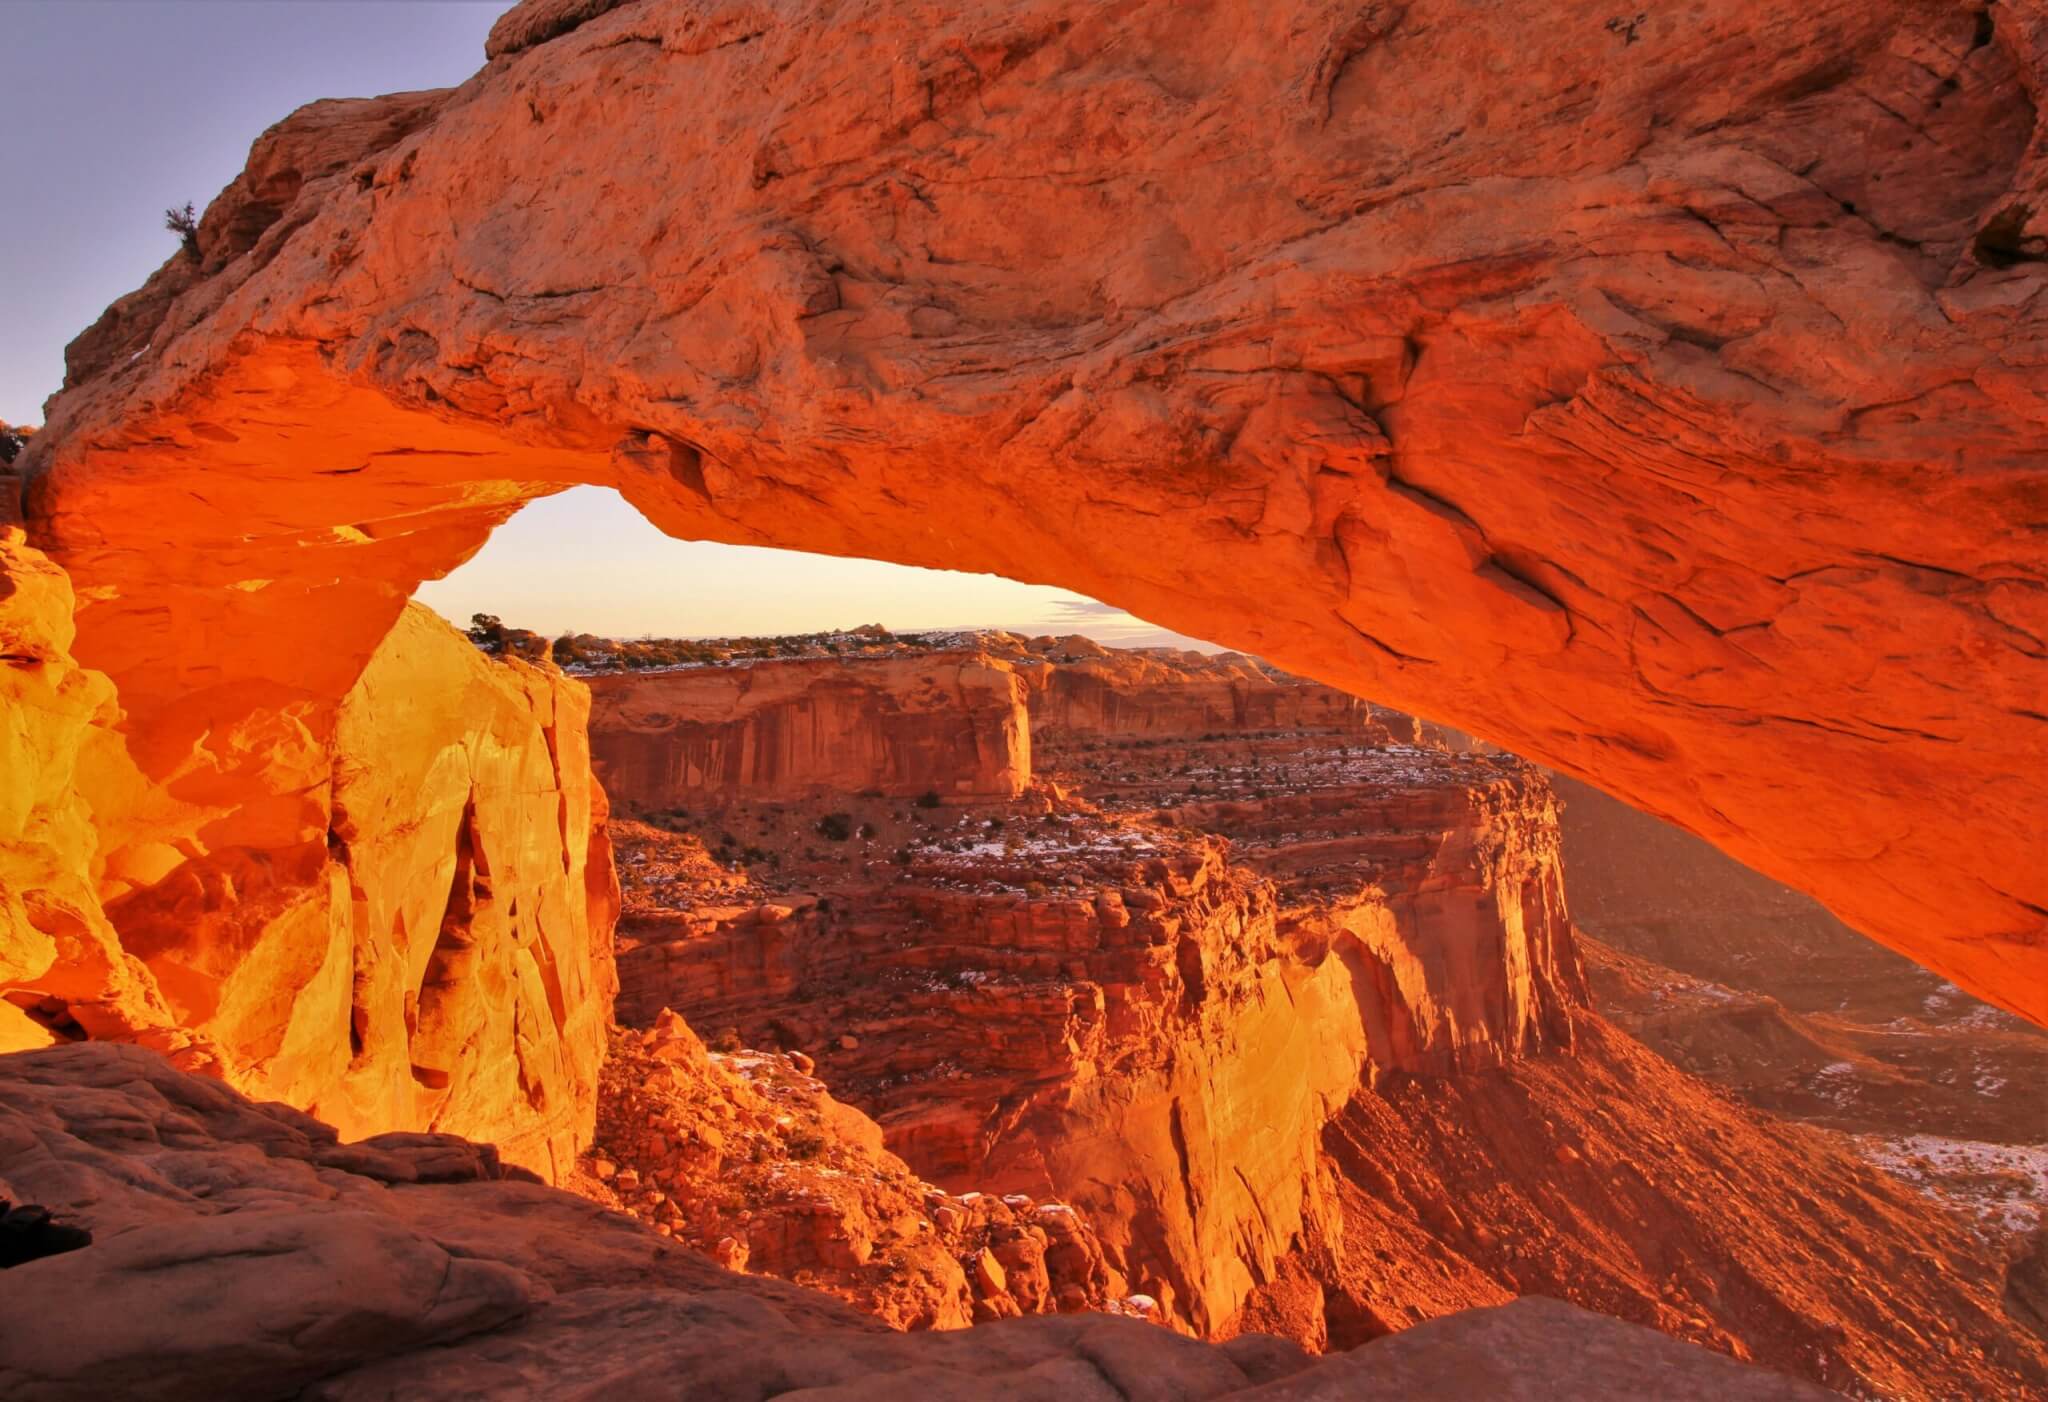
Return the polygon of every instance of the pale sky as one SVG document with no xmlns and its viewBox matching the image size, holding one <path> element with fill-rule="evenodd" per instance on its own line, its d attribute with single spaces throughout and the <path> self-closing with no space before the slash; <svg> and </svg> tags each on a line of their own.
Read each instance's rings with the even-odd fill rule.
<svg viewBox="0 0 2048 1402">
<path fill-rule="evenodd" d="M 459 84 L 481 66 L 484 35 L 511 0 L 0 0 L 0 191 L 0 421 L 35 424 L 63 377 L 62 348 L 113 300 L 140 285 L 176 246 L 162 212 L 191 200 L 200 211 L 240 170 L 252 140 L 306 101 Z M 612 635 L 800 632 L 878 622 L 894 629 L 997 626 L 1032 632 L 1082 632 L 1122 645 L 1189 642 L 1070 592 L 987 577 L 665 538 L 609 491 L 581 489 L 528 506 L 465 567 L 420 591 L 422 600 L 459 622 L 480 610 L 546 633 L 569 629 Z"/>
</svg>

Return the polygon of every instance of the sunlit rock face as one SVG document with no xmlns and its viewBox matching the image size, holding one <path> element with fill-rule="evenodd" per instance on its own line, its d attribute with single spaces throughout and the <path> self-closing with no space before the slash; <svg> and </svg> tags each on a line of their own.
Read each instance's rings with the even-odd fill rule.
<svg viewBox="0 0 2048 1402">
<path fill-rule="evenodd" d="M 586 735 L 589 700 L 584 686 L 550 668 L 484 657 L 429 610 L 409 607 L 341 708 L 328 845 L 347 904 L 347 1060 L 342 1067 L 325 1010 L 313 1054 L 322 1062 L 318 1089 L 291 1096 L 351 1134 L 402 1126 L 428 1128 L 496 1142 L 508 1160 L 555 1177 L 590 1136 L 613 989 L 610 936 L 618 905 L 602 790 L 592 779 Z"/>
<path fill-rule="evenodd" d="M 998 633 L 990 641 L 1015 667 L 1027 686 L 1033 735 L 1167 737 L 1250 730 L 1311 728 L 1352 730 L 1381 739 L 1390 738 L 1373 707 L 1355 696 L 1297 677 L 1278 673 L 1238 653 L 1207 656 L 1183 650 L 1107 648 L 1083 636 L 1024 640 Z"/>
<path fill-rule="evenodd" d="M 142 963 L 124 948 L 103 911 L 94 881 L 99 841 L 90 807 L 79 790 L 81 766 L 119 754 L 113 689 L 103 676 L 79 666 L 71 656 L 73 595 L 65 574 L 25 541 L 16 509 L 18 481 L 0 474 L 0 1049 L 15 1050 L 86 1036 L 146 1041 L 189 1066 L 210 1065 L 214 1057 L 203 1039 L 180 1027 Z"/>
<path fill-rule="evenodd" d="M 1234 721 L 1214 672 L 1242 666 L 1097 650 L 1085 665 L 1071 651 L 1015 661 L 1037 695 L 1058 689 L 1057 672 L 1084 665 L 1086 708 L 1062 707 L 1063 739 L 1038 751 L 1055 786 L 1021 802 L 921 817 L 898 801 L 913 829 L 846 852 L 838 866 L 805 871 L 822 884 L 763 895 L 717 867 L 678 873 L 662 902 L 621 922 L 621 1017 L 642 1026 L 673 1006 L 703 1029 L 734 1028 L 746 1045 L 801 1047 L 836 1093 L 875 1115 L 892 1151 L 946 1189 L 1052 1196 L 1073 1204 L 1100 1237 L 1111 1267 L 1176 1325 L 1206 1335 L 1222 1332 L 1329 1207 L 1323 1130 L 1339 1106 L 1388 1075 L 1472 1073 L 1571 1045 L 1585 995 L 1558 863 L 1555 801 L 1542 777 L 1519 761 L 1398 748 L 1347 699 L 1289 678 L 1258 683 L 1349 721 L 1338 731 L 1272 734 L 1264 707 Z M 675 672 L 635 683 L 649 697 L 692 692 L 701 673 Z M 763 661 L 750 670 L 765 690 L 812 664 Z M 842 792 L 830 800 L 887 826 L 891 806 Z M 754 842 L 753 810 L 719 809 L 713 823 Z M 1066 790 L 1088 794 L 1139 822 L 1066 805 Z M 603 753 L 614 717 L 599 709 L 592 744 Z M 626 857 L 644 881 L 649 851 Z M 894 661 L 846 665 L 884 675 Z M 1174 806 L 1193 783 L 1207 798 Z"/>
<path fill-rule="evenodd" d="M 620 804 L 650 810 L 711 804 L 736 798 L 769 799 L 869 790 L 902 797 L 1007 798 L 1022 792 L 1032 778 L 1024 687 L 1011 667 L 970 651 L 851 663 L 804 661 L 590 677 L 596 720 L 592 756 L 607 792 Z"/>
<path fill-rule="evenodd" d="M 16 539 L 0 546 L 9 593 L 0 602 L 11 662 L 0 678 L 0 742 L 8 747 L 0 868 L 7 880 L 0 936 L 0 1035 L 18 1047 L 79 1038 L 143 1042 L 258 1095 L 313 1109 L 351 1135 L 420 1128 L 457 1132 L 499 1143 L 508 1160 L 554 1176 L 589 1138 L 612 987 L 609 936 L 617 905 L 601 794 L 589 776 L 583 686 L 550 670 L 488 660 L 424 608 L 406 612 L 339 709 L 322 780 L 264 814 L 277 844 L 209 853 L 181 833 L 177 788 L 149 797 L 117 735 L 110 686 L 66 657 L 69 595 L 62 574 Z M 287 764 L 304 735 L 276 737 Z"/>
<path fill-rule="evenodd" d="M 747 6 L 644 0 L 521 6 L 487 67 L 459 90 L 311 107 L 271 132 L 183 253 L 73 348 L 70 382 L 30 450 L 33 529 L 80 587 L 78 659 L 114 679 L 149 793 L 194 789 L 212 850 L 265 850 L 267 814 L 304 789 L 334 711 L 417 581 L 458 563 L 516 503 L 568 481 L 613 484 L 670 533 L 986 570 L 1060 584 L 1535 756 L 1672 818 L 1991 1000 L 2042 1017 L 2048 892 L 2033 815 L 2048 677 L 2043 525 L 2048 168 L 2036 102 L 2048 64 L 2038 6 L 1821 0 L 1771 13 L 1731 0 L 1627 18 L 1588 0 L 1489 9 L 1433 0 L 1369 11 L 1327 0 L 1267 5 Z M 267 736 L 309 731 L 304 764 Z"/>
</svg>

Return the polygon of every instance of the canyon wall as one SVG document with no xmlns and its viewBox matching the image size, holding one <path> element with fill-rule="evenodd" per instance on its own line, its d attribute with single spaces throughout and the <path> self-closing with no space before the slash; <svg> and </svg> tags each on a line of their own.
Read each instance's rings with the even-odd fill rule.
<svg viewBox="0 0 2048 1402">
<path fill-rule="evenodd" d="M 118 710 L 109 681 L 71 658 L 74 597 L 68 578 L 40 552 L 28 546 L 18 517 L 18 479 L 0 473 L 0 772 L 7 780 L 0 784 L 0 1049 L 19 1050 L 62 1038 L 103 1037 L 146 1042 L 190 1067 L 216 1064 L 217 1056 L 204 1039 L 179 1026 L 142 962 L 125 949 L 103 910 L 95 883 L 99 842 L 92 810 L 79 790 L 80 767 L 92 753 L 118 752 Z"/>
<path fill-rule="evenodd" d="M 1328 1193 L 1321 1164 L 1323 1127 L 1359 1089 L 1389 1075 L 1477 1071 L 1571 1043 L 1583 990 L 1556 862 L 1555 805 L 1543 780 L 1518 762 L 1415 753 L 1400 770 L 1331 798 L 1326 808 L 1368 834 L 1334 855 L 1349 879 L 1326 892 L 1237 863 L 1186 812 L 1160 813 L 1170 826 L 1136 826 L 1076 811 L 996 809 L 942 817 L 928 835 L 892 834 L 896 879 L 877 875 L 853 852 L 838 873 L 788 874 L 771 893 L 695 876 L 630 909 L 619 927 L 620 1017 L 642 1025 L 671 1005 L 708 1033 L 730 1027 L 746 1045 L 800 1047 L 836 1094 L 876 1116 L 891 1148 L 921 1174 L 954 1191 L 1019 1192 L 1071 1202 L 1096 1232 L 1117 1274 L 1182 1327 L 1215 1334 L 1274 1273 Z M 726 810 L 718 821 L 745 832 L 744 815 Z"/>
<path fill-rule="evenodd" d="M 258 814 L 271 839 L 261 851 L 207 852 L 205 826 L 184 837 L 180 797 L 207 791 L 204 770 L 154 794 L 124 746 L 111 686 L 67 657 L 71 594 L 63 575 L 15 534 L 0 536 L 0 633 L 8 658 L 0 701 L 0 738 L 12 777 L 0 822 L 0 1036 L 16 1047 L 84 1039 L 140 1042 L 255 1094 L 311 1109 L 349 1135 L 434 1128 L 498 1141 L 507 1159 L 552 1177 L 589 1138 L 612 985 L 609 940 L 617 903 L 601 793 L 588 776 L 585 689 L 549 670 L 489 661 L 427 610 L 407 610 L 343 702 L 331 738 L 318 745 L 302 730 L 268 737 L 280 764 L 326 761 L 324 781 Z"/>
<path fill-rule="evenodd" d="M 1373 707 L 1359 698 L 1316 683 L 1278 673 L 1241 654 L 1204 655 L 1184 650 L 1106 648 L 1081 635 L 1062 638 L 1018 639 L 1004 652 L 1027 686 L 1033 735 L 1080 734 L 1109 736 L 1184 735 L 1233 730 L 1327 728 L 1375 731 Z"/>
<path fill-rule="evenodd" d="M 208 851 L 265 851 L 264 817 L 319 778 L 259 739 L 301 724 L 319 736 L 417 582 L 460 563 L 520 503 L 574 481 L 612 485 L 670 534 L 981 570 L 1060 585 L 1502 744 L 1619 794 L 1822 898 L 1846 920 L 2009 1009 L 2048 1017 L 2048 901 L 2031 778 L 2048 765 L 2048 521 L 2044 523 L 2048 24 L 2037 2 L 1821 0 L 1761 17 L 1752 0 L 1718 0 L 1626 18 L 1591 0 L 1472 9 L 1463 2 L 1083 5 L 1064 0 L 929 6 L 528 1 L 461 88 L 309 107 L 265 134 L 183 251 L 72 346 L 67 383 L 26 452 L 32 532 L 79 587 L 77 659 L 115 681 L 132 750 L 154 789 L 206 788 Z"/>
<path fill-rule="evenodd" d="M 623 807 L 650 810 L 749 799 L 798 798 L 818 793 L 872 790 L 903 797 L 1006 798 L 1018 794 L 1031 782 L 1030 731 L 1020 684 L 1011 668 L 976 652 L 951 652 L 862 661 L 802 661 L 590 676 L 594 713 L 592 758 L 606 791 Z"/>
<path fill-rule="evenodd" d="M 344 967 L 349 1056 L 341 1069 L 331 1025 L 323 1020 L 314 1053 L 323 1062 L 320 1090 L 283 1096 L 351 1134 L 397 1126 L 427 1128 L 495 1142 L 506 1159 L 555 1178 L 589 1139 L 615 981 L 609 943 L 618 908 L 603 789 L 592 779 L 586 732 L 589 702 L 585 687 L 553 670 L 513 660 L 488 660 L 427 608 L 412 605 L 341 707 L 328 844 L 346 899 L 350 960 Z"/>
</svg>

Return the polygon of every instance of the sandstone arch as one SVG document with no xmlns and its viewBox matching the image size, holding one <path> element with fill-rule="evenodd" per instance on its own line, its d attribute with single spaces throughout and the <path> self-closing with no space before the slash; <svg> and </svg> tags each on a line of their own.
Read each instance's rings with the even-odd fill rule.
<svg viewBox="0 0 2048 1402">
<path fill-rule="evenodd" d="M 144 892 L 233 870 L 258 883 L 319 833 L 338 706 L 418 580 L 452 568 L 521 502 L 573 481 L 613 485 L 671 534 L 985 570 L 1064 585 L 1499 741 L 1673 818 L 1989 1000 L 2048 1019 L 2048 857 L 2036 821 L 2048 730 L 2048 140 L 2036 109 L 2048 69 L 2048 12 L 2038 2 L 1818 0 L 1780 13 L 1722 0 L 1618 24 L 1604 5 L 1080 4 L 1043 0 L 929 9 L 894 3 L 530 0 L 500 25 L 489 66 L 458 90 L 308 107 L 265 135 L 202 225 L 198 260 L 177 257 L 72 347 L 71 379 L 31 450 L 30 527 L 79 589 L 77 657 L 114 678 L 140 782 L 94 797 L 110 881 Z"/>
</svg>

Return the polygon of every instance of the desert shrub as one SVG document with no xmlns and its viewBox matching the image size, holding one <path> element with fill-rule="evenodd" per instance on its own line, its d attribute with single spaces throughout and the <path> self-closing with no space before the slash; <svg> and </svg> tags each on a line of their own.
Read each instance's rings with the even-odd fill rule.
<svg viewBox="0 0 2048 1402">
<path fill-rule="evenodd" d="M 165 227 L 180 237 L 182 252 L 196 259 L 199 255 L 198 233 L 199 223 L 193 204 L 189 201 L 181 208 L 174 207 L 165 210 Z"/>
<path fill-rule="evenodd" d="M 816 1158 L 825 1148 L 825 1139 L 817 1131 L 804 1127 L 790 1129 L 785 1136 L 785 1146 L 789 1157 L 795 1160 L 804 1161 Z"/>
<path fill-rule="evenodd" d="M 935 809 L 941 806 L 942 799 L 936 790 L 928 790 L 915 800 L 915 805 L 922 809 Z"/>
<path fill-rule="evenodd" d="M 709 1042 L 709 1049 L 726 1054 L 733 1054 L 742 1050 L 742 1044 L 737 1028 L 729 1026 L 721 1030 Z"/>
<path fill-rule="evenodd" d="M 853 835 L 853 822 L 850 814 L 843 812 L 833 812 L 825 815 L 818 820 L 815 826 L 816 831 L 828 840 L 839 842 L 843 842 Z"/>
</svg>

